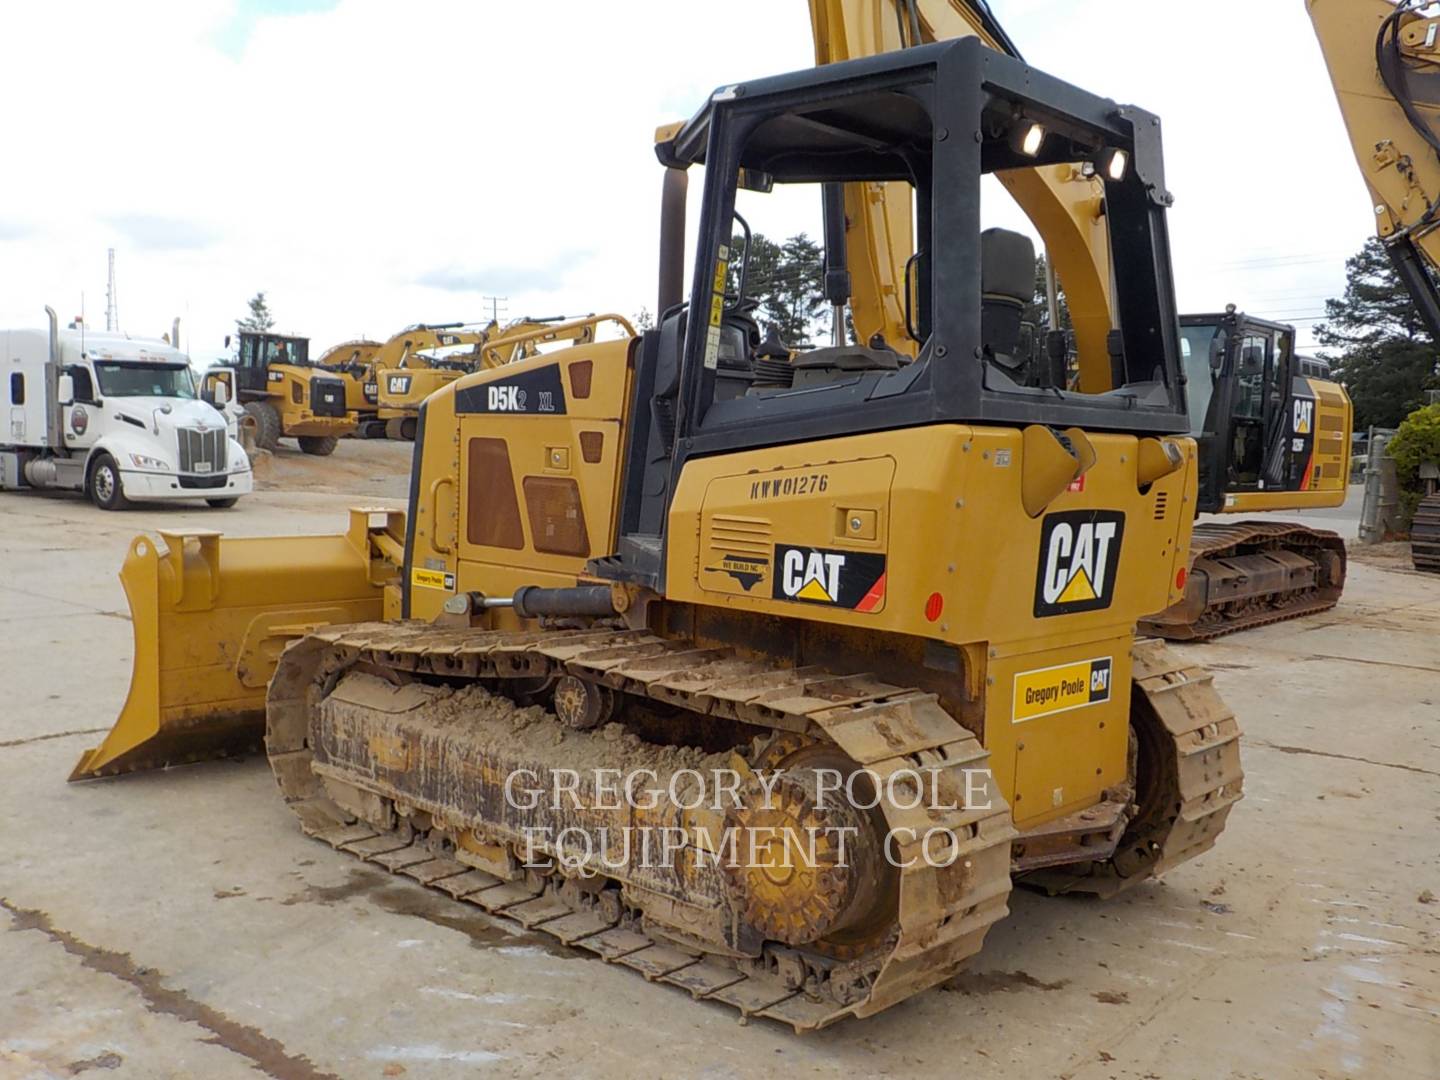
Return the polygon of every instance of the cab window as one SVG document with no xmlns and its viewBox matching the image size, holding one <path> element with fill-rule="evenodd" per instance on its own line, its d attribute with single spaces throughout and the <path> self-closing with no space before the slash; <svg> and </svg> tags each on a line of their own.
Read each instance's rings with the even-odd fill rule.
<svg viewBox="0 0 1440 1080">
<path fill-rule="evenodd" d="M 1233 415 L 1239 418 L 1263 420 L 1267 362 L 1269 354 L 1269 338 L 1259 335 L 1245 335 L 1236 363 L 1236 393 Z"/>
</svg>

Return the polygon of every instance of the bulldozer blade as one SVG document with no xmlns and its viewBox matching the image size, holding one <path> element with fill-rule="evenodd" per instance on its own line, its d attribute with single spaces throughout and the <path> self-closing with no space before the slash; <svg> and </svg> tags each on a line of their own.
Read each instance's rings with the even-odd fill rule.
<svg viewBox="0 0 1440 1080">
<path fill-rule="evenodd" d="M 134 640 L 134 660 L 128 696 L 116 722 L 101 744 L 84 752 L 68 779 L 73 781 L 161 767 L 258 750 L 264 737 L 266 689 L 281 653 L 291 641 L 324 626 L 399 617 L 398 568 L 403 561 L 403 511 L 355 509 L 345 534 L 307 537 L 223 538 L 217 531 L 161 532 L 162 545 L 146 534 L 132 540 L 120 576 L 131 611 Z"/>
</svg>

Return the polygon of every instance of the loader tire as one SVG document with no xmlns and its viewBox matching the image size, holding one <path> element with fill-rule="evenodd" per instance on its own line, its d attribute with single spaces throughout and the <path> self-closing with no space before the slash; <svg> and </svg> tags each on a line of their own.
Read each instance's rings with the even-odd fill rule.
<svg viewBox="0 0 1440 1080">
<path fill-rule="evenodd" d="M 101 453 L 91 467 L 87 481 L 87 493 L 92 501 L 98 508 L 109 511 L 124 510 L 131 504 L 124 494 L 119 469 L 113 457 L 106 453 Z"/>
<path fill-rule="evenodd" d="M 281 418 L 275 407 L 267 401 L 251 401 L 244 406 L 244 412 L 255 420 L 255 446 L 273 452 L 277 447 L 282 434 Z"/>
<path fill-rule="evenodd" d="M 299 436 L 297 440 L 302 451 L 307 454 L 317 456 L 328 456 L 333 453 L 338 443 L 338 438 L 334 436 Z"/>
<path fill-rule="evenodd" d="M 206 503 L 212 508 L 219 509 L 230 509 L 238 503 L 238 497 L 229 497 L 227 498 L 214 498 L 206 499 Z"/>
</svg>

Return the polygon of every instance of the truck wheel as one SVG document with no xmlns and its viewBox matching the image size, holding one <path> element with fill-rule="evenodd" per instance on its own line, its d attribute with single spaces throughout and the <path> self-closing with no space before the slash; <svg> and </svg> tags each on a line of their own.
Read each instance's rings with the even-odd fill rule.
<svg viewBox="0 0 1440 1080">
<path fill-rule="evenodd" d="M 205 500 L 210 507 L 218 509 L 227 509 L 234 506 L 239 502 L 238 497 L 229 497 L 227 498 L 210 498 Z"/>
<path fill-rule="evenodd" d="M 94 504 L 99 508 L 109 511 L 123 510 L 130 505 L 124 494 L 119 470 L 113 458 L 108 454 L 102 453 L 97 458 L 91 468 L 87 485 L 87 493 Z"/>
<path fill-rule="evenodd" d="M 334 436 L 299 436 L 297 440 L 302 451 L 307 454 L 318 456 L 327 456 L 333 453 L 338 443 L 338 438 Z"/>
<path fill-rule="evenodd" d="M 275 450 L 282 435 L 281 417 L 273 405 L 264 401 L 252 401 L 244 405 L 244 412 L 255 420 L 255 439 L 257 447 L 271 451 Z"/>
</svg>

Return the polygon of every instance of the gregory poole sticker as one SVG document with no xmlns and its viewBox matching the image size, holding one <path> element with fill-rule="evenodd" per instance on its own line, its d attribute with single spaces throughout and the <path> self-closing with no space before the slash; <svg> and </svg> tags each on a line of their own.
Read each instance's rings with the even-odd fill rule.
<svg viewBox="0 0 1440 1080">
<path fill-rule="evenodd" d="M 412 570 L 411 579 L 412 585 L 422 587 L 448 590 L 452 592 L 455 588 L 455 577 L 453 573 L 417 567 Z"/>
<path fill-rule="evenodd" d="M 1036 618 L 1109 608 L 1113 597 L 1124 531 L 1125 515 L 1119 511 L 1085 510 L 1049 514 L 1042 523 L 1033 612 Z"/>
<path fill-rule="evenodd" d="M 1108 656 L 1019 673 L 1015 675 L 1012 720 L 1018 723 L 1107 701 L 1110 697 L 1112 658 Z"/>
</svg>

